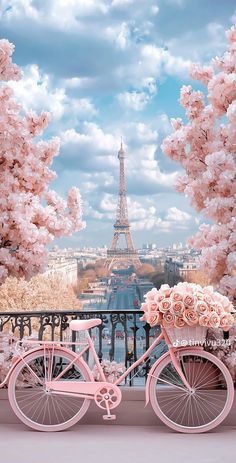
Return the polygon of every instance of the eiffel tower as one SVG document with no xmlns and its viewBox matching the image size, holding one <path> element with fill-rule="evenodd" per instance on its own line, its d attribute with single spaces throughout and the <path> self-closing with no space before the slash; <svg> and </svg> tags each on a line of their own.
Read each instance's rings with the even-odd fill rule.
<svg viewBox="0 0 236 463">
<path fill-rule="evenodd" d="M 110 269 L 114 267 L 120 268 L 125 267 L 132 265 L 137 269 L 141 264 L 138 255 L 137 251 L 135 250 L 131 234 L 128 216 L 127 199 L 126 195 L 125 174 L 125 168 L 124 164 L 125 158 L 125 152 L 121 141 L 121 146 L 118 153 L 118 157 L 120 164 L 119 189 L 118 204 L 117 203 L 116 221 L 114 225 L 114 233 L 111 248 L 107 252 L 106 266 Z M 121 235 L 124 235 L 126 243 L 126 248 L 122 249 L 118 248 L 118 243 Z"/>
</svg>

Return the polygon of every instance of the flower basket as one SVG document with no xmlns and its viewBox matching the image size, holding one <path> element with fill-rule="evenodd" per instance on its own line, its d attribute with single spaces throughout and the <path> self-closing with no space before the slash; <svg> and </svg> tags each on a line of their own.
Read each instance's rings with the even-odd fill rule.
<svg viewBox="0 0 236 463">
<path fill-rule="evenodd" d="M 176 347 L 191 345 L 201 345 L 205 343 L 206 336 L 207 332 L 207 327 L 205 327 L 197 325 L 193 326 L 189 326 L 185 325 L 184 327 L 180 328 L 173 327 L 169 328 L 165 328 L 168 336 L 172 344 Z"/>
<path fill-rule="evenodd" d="M 172 343 L 179 345 L 186 345 L 204 343 L 206 336 L 206 332 L 207 328 L 221 328 L 227 332 L 232 326 L 234 322 L 233 314 L 235 311 L 232 304 L 228 298 L 213 290 L 213 287 L 209 286 L 203 288 L 199 285 L 193 283 L 181 282 L 171 288 L 167 285 L 162 285 L 158 291 L 155 287 L 145 295 L 145 301 L 140 308 L 144 313 L 141 320 L 146 321 L 152 327 L 156 325 L 161 325 L 166 329 Z"/>
</svg>

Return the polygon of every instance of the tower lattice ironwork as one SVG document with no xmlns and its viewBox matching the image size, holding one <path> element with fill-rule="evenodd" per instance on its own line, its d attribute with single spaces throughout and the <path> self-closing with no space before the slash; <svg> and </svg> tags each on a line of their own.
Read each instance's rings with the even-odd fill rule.
<svg viewBox="0 0 236 463">
<path fill-rule="evenodd" d="M 121 267 L 127 265 L 132 265 L 136 268 L 141 265 L 138 255 L 137 251 L 135 249 L 133 241 L 131 234 L 129 221 L 128 216 L 128 212 L 126 192 L 125 173 L 125 153 L 122 142 L 120 149 L 118 153 L 118 157 L 120 165 L 119 186 L 119 191 L 115 224 L 114 225 L 114 233 L 111 248 L 107 252 L 107 256 L 106 265 L 110 268 L 117 266 L 117 267 Z M 126 248 L 124 249 L 118 248 L 119 238 L 120 240 L 121 235 L 124 235 L 126 243 Z"/>
</svg>

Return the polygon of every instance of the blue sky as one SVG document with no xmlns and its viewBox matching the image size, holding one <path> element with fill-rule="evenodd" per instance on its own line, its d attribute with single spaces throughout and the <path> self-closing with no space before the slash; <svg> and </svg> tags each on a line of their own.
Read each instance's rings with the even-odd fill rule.
<svg viewBox="0 0 236 463">
<path fill-rule="evenodd" d="M 74 185 L 80 188 L 84 205 L 84 217 L 88 228 L 76 235 L 56 241 L 60 247 L 111 244 L 116 207 L 118 184 L 118 165 L 117 153 L 122 135 L 127 152 L 126 173 L 129 214 L 135 245 L 140 246 L 146 242 L 153 242 L 160 246 L 182 241 L 193 234 L 204 219 L 191 208 L 188 199 L 176 193 L 173 184 L 181 168 L 162 154 L 160 147 L 163 138 L 171 131 L 170 117 L 184 117 L 183 111 L 178 102 L 180 88 L 184 84 L 190 84 L 199 89 L 199 84 L 188 79 L 188 70 L 192 61 L 206 63 L 224 51 L 226 45 L 225 32 L 236 20 L 235 0 L 17 0 L 0 0 L 0 34 L 15 44 L 14 61 L 24 68 L 24 77 L 22 81 L 11 84 L 24 109 L 49 110 L 52 114 L 51 122 L 45 134 L 45 138 L 56 135 L 61 138 L 61 150 L 53 165 L 59 177 L 52 186 L 58 192 L 64 196 L 69 188 Z"/>
</svg>

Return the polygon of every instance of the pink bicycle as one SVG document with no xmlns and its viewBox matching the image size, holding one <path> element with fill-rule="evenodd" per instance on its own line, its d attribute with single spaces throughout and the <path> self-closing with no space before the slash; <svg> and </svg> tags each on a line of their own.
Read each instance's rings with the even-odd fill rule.
<svg viewBox="0 0 236 463">
<path fill-rule="evenodd" d="M 122 398 L 122 390 L 118 387 L 129 373 L 145 361 L 161 339 L 165 340 L 170 349 L 156 361 L 149 372 L 146 387 L 146 404 L 150 402 L 155 413 L 167 426 L 179 432 L 190 433 L 204 432 L 212 429 L 221 423 L 230 411 L 234 396 L 234 386 L 228 370 L 220 360 L 200 347 L 173 347 L 164 328 L 144 354 L 126 370 L 124 374 L 114 383 L 107 382 L 88 330 L 101 324 L 101 319 L 92 319 L 88 320 L 74 320 L 70 322 L 70 329 L 77 331 L 84 331 L 84 339 L 74 343 L 66 342 L 42 341 L 39 345 L 20 355 L 15 361 L 5 380 L 0 386 L 8 383 L 8 393 L 11 406 L 18 418 L 29 427 L 41 431 L 59 431 L 67 429 L 76 423 L 84 416 L 92 399 L 105 413 L 102 417 L 107 420 L 115 420 L 113 410 L 119 405 Z M 91 352 L 100 375 L 100 381 L 95 381 L 91 370 L 83 357 L 87 351 Z M 80 352 L 73 352 L 69 347 L 73 343 Z"/>
</svg>

